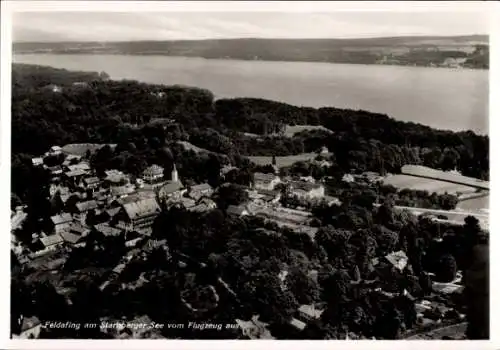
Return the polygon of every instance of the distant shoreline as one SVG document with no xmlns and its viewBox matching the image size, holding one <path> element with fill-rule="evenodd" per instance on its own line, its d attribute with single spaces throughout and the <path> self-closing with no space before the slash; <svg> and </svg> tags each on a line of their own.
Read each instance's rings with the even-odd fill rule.
<svg viewBox="0 0 500 350">
<path fill-rule="evenodd" d="M 482 69 L 489 69 L 489 37 L 485 35 L 470 35 L 468 36 L 440 37 L 436 36 L 341 39 L 265 39 L 249 38 L 193 40 L 134 41 L 104 42 L 13 42 L 13 50 L 14 54 L 103 54 L 144 56 L 153 55 L 191 57 L 210 59 L 227 59 L 253 61 L 310 62 L 381 65 Z"/>
<path fill-rule="evenodd" d="M 110 52 L 77 52 L 73 51 L 63 52 L 38 52 L 35 51 L 31 52 L 13 52 L 12 55 L 54 55 L 52 56 L 61 55 L 103 55 L 126 56 L 135 56 L 139 57 L 148 56 L 157 56 L 183 58 L 196 58 L 210 60 L 226 60 L 252 62 L 283 62 L 306 63 L 340 64 L 348 64 L 368 66 L 381 66 L 427 68 L 433 68 L 459 70 L 480 70 L 489 71 L 489 68 L 477 67 L 454 67 L 434 65 L 421 65 L 386 63 L 366 63 L 356 62 L 334 61 L 326 61 L 304 60 L 299 61 L 290 59 L 250 59 L 231 57 L 211 57 L 195 56 L 168 54 L 155 52 L 145 53 L 132 53 Z"/>
</svg>

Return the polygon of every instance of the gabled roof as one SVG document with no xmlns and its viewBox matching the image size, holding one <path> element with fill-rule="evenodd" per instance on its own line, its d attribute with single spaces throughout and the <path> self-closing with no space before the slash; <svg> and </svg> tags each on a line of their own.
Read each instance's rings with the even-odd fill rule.
<svg viewBox="0 0 500 350">
<path fill-rule="evenodd" d="M 254 174 L 254 181 L 259 182 L 270 182 L 277 178 L 278 178 L 275 174 L 257 173 L 259 172 L 255 173 Z"/>
<path fill-rule="evenodd" d="M 118 236 L 122 231 L 122 230 L 112 227 L 106 224 L 99 224 L 94 226 L 96 230 L 102 233 L 103 235 L 108 236 Z M 119 207 L 118 210 L 120 209 Z"/>
<path fill-rule="evenodd" d="M 72 215 L 68 213 L 61 213 L 63 214 L 53 216 L 52 215 L 51 220 L 55 226 L 56 225 L 57 225 L 65 223 L 70 222 L 73 220 Z"/>
<path fill-rule="evenodd" d="M 146 199 L 140 200 L 136 202 L 124 204 L 123 206 L 126 213 L 129 219 L 134 219 L 138 217 L 149 215 L 160 212 L 161 211 L 156 199 L 152 198 L 148 198 Z"/>
<path fill-rule="evenodd" d="M 21 332 L 23 332 L 31 329 L 39 325 L 42 322 L 35 316 L 30 316 L 32 317 L 23 318 L 21 326 Z"/>
<path fill-rule="evenodd" d="M 298 309 L 298 311 L 310 317 L 315 319 L 320 318 L 324 310 L 320 309 L 318 309 L 312 304 L 310 305 L 301 305 Z"/>
<path fill-rule="evenodd" d="M 181 181 L 168 181 L 159 191 L 160 195 L 167 195 L 175 192 L 180 190 L 184 187 Z"/>
<path fill-rule="evenodd" d="M 89 200 L 91 201 L 80 202 L 76 204 L 76 206 L 79 212 L 85 212 L 94 209 L 96 209 L 98 206 L 97 202 L 94 200 Z"/>
<path fill-rule="evenodd" d="M 106 210 L 106 212 L 110 217 L 114 217 L 117 213 L 118 214 L 121 209 L 120 207 L 116 207 L 118 208 L 114 208 Z"/>
<path fill-rule="evenodd" d="M 111 187 L 110 191 L 113 196 L 119 196 L 127 194 L 129 194 L 135 191 L 135 189 L 131 186 L 123 185 L 125 186 L 117 186 Z"/>
<path fill-rule="evenodd" d="M 226 211 L 228 214 L 243 215 L 246 210 L 245 206 L 239 205 L 241 206 L 229 205 Z"/>
<path fill-rule="evenodd" d="M 87 185 L 92 184 L 98 183 L 101 180 L 97 177 L 91 177 L 87 178 L 83 180 Z"/>
<path fill-rule="evenodd" d="M 309 182 L 305 181 L 294 181 L 290 183 L 290 184 L 293 190 L 300 190 L 308 192 L 314 189 L 316 189 L 322 187 L 322 185 Z"/>
<path fill-rule="evenodd" d="M 164 168 L 158 165 L 154 164 L 144 170 L 143 175 L 146 176 L 154 176 L 163 175 Z"/>
<path fill-rule="evenodd" d="M 41 243 L 46 247 L 48 247 L 57 244 L 62 243 L 63 241 L 62 237 L 58 234 L 54 234 L 49 236 L 40 238 Z"/>
<path fill-rule="evenodd" d="M 82 237 L 81 235 L 73 234 L 75 233 L 66 232 L 62 232 L 60 235 L 65 242 L 72 244 L 76 244 Z"/>
<path fill-rule="evenodd" d="M 74 234 L 81 235 L 85 235 L 90 231 L 89 228 L 85 227 L 78 223 L 76 223 L 71 226 L 69 231 Z"/>
<path fill-rule="evenodd" d="M 395 267 L 401 271 L 406 267 L 408 260 L 408 258 L 404 251 L 397 251 L 399 252 L 394 252 L 385 256 L 386 259 Z"/>
<path fill-rule="evenodd" d="M 201 184 L 195 185 L 191 187 L 191 192 L 202 191 L 212 190 L 212 185 L 211 187 L 208 183 L 205 183 Z"/>
<path fill-rule="evenodd" d="M 76 164 L 72 165 L 68 165 L 67 167 L 70 172 L 72 172 L 78 170 L 85 171 L 89 171 L 90 169 L 90 168 L 89 164 L 85 162 L 83 162 Z"/>
<path fill-rule="evenodd" d="M 77 169 L 73 171 L 69 171 L 64 174 L 68 177 L 84 176 L 87 172 L 81 169 Z"/>
</svg>

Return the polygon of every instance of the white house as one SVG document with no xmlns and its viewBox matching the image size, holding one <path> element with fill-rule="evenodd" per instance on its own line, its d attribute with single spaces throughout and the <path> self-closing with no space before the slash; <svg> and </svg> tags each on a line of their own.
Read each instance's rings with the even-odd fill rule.
<svg viewBox="0 0 500 350">
<path fill-rule="evenodd" d="M 276 185 L 281 181 L 279 176 L 278 176 L 274 174 L 254 173 L 254 187 L 257 189 L 269 190 L 273 190 Z"/>
</svg>

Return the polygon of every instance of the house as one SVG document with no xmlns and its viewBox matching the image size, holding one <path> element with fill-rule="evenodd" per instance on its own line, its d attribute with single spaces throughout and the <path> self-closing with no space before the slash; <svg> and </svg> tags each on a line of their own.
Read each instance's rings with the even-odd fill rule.
<svg viewBox="0 0 500 350">
<path fill-rule="evenodd" d="M 403 271 L 406 266 L 408 261 L 408 257 L 406 255 L 404 251 L 397 251 L 399 252 L 394 252 L 387 255 L 385 257 L 392 265 L 398 269 L 398 270 Z"/>
<path fill-rule="evenodd" d="M 226 213 L 230 215 L 241 216 L 249 215 L 249 213 L 245 207 L 246 206 L 241 205 L 237 206 L 233 205 L 228 205 L 230 206 L 226 209 Z"/>
<path fill-rule="evenodd" d="M 193 212 L 195 212 L 200 213 L 205 212 L 209 210 L 211 210 L 204 204 L 199 204 L 192 207 L 186 209 Z"/>
<path fill-rule="evenodd" d="M 53 216 L 51 217 L 51 221 L 54 226 L 54 232 L 57 233 L 64 231 L 68 229 L 73 219 L 72 215 L 68 213 L 61 213 L 63 214 Z"/>
<path fill-rule="evenodd" d="M 126 175 L 122 172 L 115 169 L 111 169 L 113 170 L 107 170 L 104 172 L 106 176 L 104 180 L 112 184 L 122 184 L 128 181 L 128 179 Z"/>
<path fill-rule="evenodd" d="M 110 226 L 107 224 L 103 223 L 101 224 L 95 225 L 94 227 L 97 231 L 101 233 L 105 236 L 117 236 L 121 234 L 122 230 Z M 118 208 L 118 212 L 120 209 L 121 208 Z"/>
<path fill-rule="evenodd" d="M 80 163 L 72 165 L 68 165 L 67 167 L 68 171 L 73 172 L 78 170 L 82 171 L 86 173 L 90 172 L 91 169 L 89 164 L 86 162 L 80 162 Z"/>
<path fill-rule="evenodd" d="M 67 156 L 63 163 L 63 166 L 66 167 L 70 165 L 72 165 L 73 162 L 79 162 L 82 156 L 74 155 L 71 154 Z"/>
<path fill-rule="evenodd" d="M 60 177 L 58 176 L 62 175 L 63 171 L 61 167 L 62 166 L 51 166 L 53 167 L 49 167 L 48 169 L 52 177 Z"/>
<path fill-rule="evenodd" d="M 196 200 L 200 199 L 202 197 L 210 197 L 213 192 L 213 188 L 207 183 L 202 184 L 196 185 L 191 187 L 188 193 L 190 197 Z"/>
<path fill-rule="evenodd" d="M 275 339 L 267 328 L 268 324 L 263 322 L 258 319 L 259 317 L 258 315 L 254 315 L 249 321 L 246 321 L 238 319 L 235 320 L 242 332 L 243 336 L 247 337 L 251 339 L 266 339 L 270 340 Z"/>
<path fill-rule="evenodd" d="M 327 195 L 322 198 L 324 203 L 329 206 L 336 205 L 338 206 L 341 205 L 341 200 L 340 202 L 339 198 L 330 196 Z"/>
<path fill-rule="evenodd" d="M 342 176 L 342 181 L 344 182 L 351 183 L 355 181 L 355 179 L 353 175 L 349 174 L 344 174 L 343 178 Z"/>
<path fill-rule="evenodd" d="M 273 190 L 275 186 L 279 183 L 281 182 L 280 177 L 274 174 L 254 173 L 254 188 L 258 189 L 269 190 Z"/>
<path fill-rule="evenodd" d="M 74 219 L 78 221 L 82 224 L 85 224 L 85 222 L 87 215 L 90 210 L 94 210 L 98 208 L 98 206 L 97 201 L 93 200 L 88 200 L 90 201 L 80 202 L 75 205 L 76 209 L 74 211 Z"/>
<path fill-rule="evenodd" d="M 39 157 L 35 158 L 32 158 L 32 165 L 36 167 L 37 166 L 42 166 L 43 164 L 43 158 Z"/>
<path fill-rule="evenodd" d="M 320 318 L 324 310 L 316 307 L 314 304 L 308 305 L 303 305 L 299 306 L 298 311 L 299 317 L 305 321 L 312 321 Z"/>
<path fill-rule="evenodd" d="M 87 172 L 81 169 L 75 169 L 77 170 L 68 171 L 64 174 L 67 179 L 74 185 L 77 185 L 87 173 Z"/>
<path fill-rule="evenodd" d="M 161 181 L 163 178 L 164 168 L 158 165 L 154 164 L 143 171 L 142 178 L 146 183 L 152 184 L 156 182 Z"/>
<path fill-rule="evenodd" d="M 60 234 L 53 234 L 53 235 L 42 237 L 38 240 L 43 244 L 45 250 L 54 250 L 56 249 L 64 242 Z"/>
<path fill-rule="evenodd" d="M 300 331 L 304 330 L 305 326 L 306 328 L 306 323 L 303 322 L 297 319 L 292 317 L 289 322 L 289 324 L 295 328 Z"/>
<path fill-rule="evenodd" d="M 98 188 L 100 184 L 100 179 L 97 177 L 88 177 L 90 178 L 85 178 L 83 181 L 83 183 L 86 189 L 90 189 L 94 190 Z"/>
<path fill-rule="evenodd" d="M 281 197 L 281 192 L 277 191 L 263 189 L 259 189 L 257 193 L 260 197 L 259 199 L 266 203 L 271 204 L 277 203 L 280 201 Z"/>
<path fill-rule="evenodd" d="M 52 146 L 49 151 L 49 153 L 53 155 L 57 155 L 62 153 L 62 148 L 59 146 Z"/>
<path fill-rule="evenodd" d="M 195 200 L 190 198 L 182 197 L 177 200 L 173 201 L 171 201 L 168 203 L 174 206 L 181 207 L 188 209 L 194 207 L 196 204 Z"/>
<path fill-rule="evenodd" d="M 131 231 L 151 227 L 154 221 L 159 214 L 161 210 L 155 198 L 146 198 L 135 202 L 124 204 L 121 211 L 118 215 L 120 221 L 117 227 Z"/>
<path fill-rule="evenodd" d="M 135 190 L 134 186 L 130 185 L 126 185 L 122 186 L 114 186 L 110 188 L 110 193 L 112 198 L 115 199 L 124 197 L 134 192 L 135 192 Z"/>
<path fill-rule="evenodd" d="M 61 236 L 65 243 L 71 246 L 78 247 L 84 246 L 86 242 L 83 242 L 83 236 L 76 234 L 73 232 L 61 232 L 60 236 Z"/>
<path fill-rule="evenodd" d="M 294 181 L 290 183 L 290 187 L 292 195 L 299 198 L 304 199 L 308 199 L 319 198 L 324 197 L 325 193 L 325 189 L 323 185 L 309 182 L 305 181 Z"/>
<path fill-rule="evenodd" d="M 432 282 L 432 288 L 434 292 L 438 293 L 447 294 L 456 293 L 460 293 L 464 290 L 464 286 L 459 284 L 451 283 Z"/>
<path fill-rule="evenodd" d="M 19 321 L 20 329 L 20 333 L 18 337 L 20 339 L 37 339 L 40 334 L 42 325 L 39 319 L 35 316 L 27 317 L 21 316 Z"/>
</svg>

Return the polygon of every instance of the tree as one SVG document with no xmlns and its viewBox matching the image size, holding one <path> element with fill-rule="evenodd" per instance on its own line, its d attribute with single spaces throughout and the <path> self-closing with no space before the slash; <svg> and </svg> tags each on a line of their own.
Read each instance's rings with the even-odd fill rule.
<svg viewBox="0 0 500 350">
<path fill-rule="evenodd" d="M 300 304 L 310 304 L 319 301 L 319 286 L 314 280 L 301 270 L 297 269 L 293 269 L 287 276 L 287 279 L 286 283 L 290 290 L 294 295 L 297 300 Z"/>
<path fill-rule="evenodd" d="M 225 210 L 230 205 L 239 205 L 249 200 L 249 195 L 242 186 L 237 185 L 233 184 L 228 185 L 219 187 L 215 195 L 215 200 L 220 210 Z"/>
<path fill-rule="evenodd" d="M 438 265 L 436 276 L 437 280 L 444 282 L 450 282 L 455 279 L 457 270 L 457 265 L 454 257 L 449 254 L 444 254 L 440 259 Z"/>
</svg>

